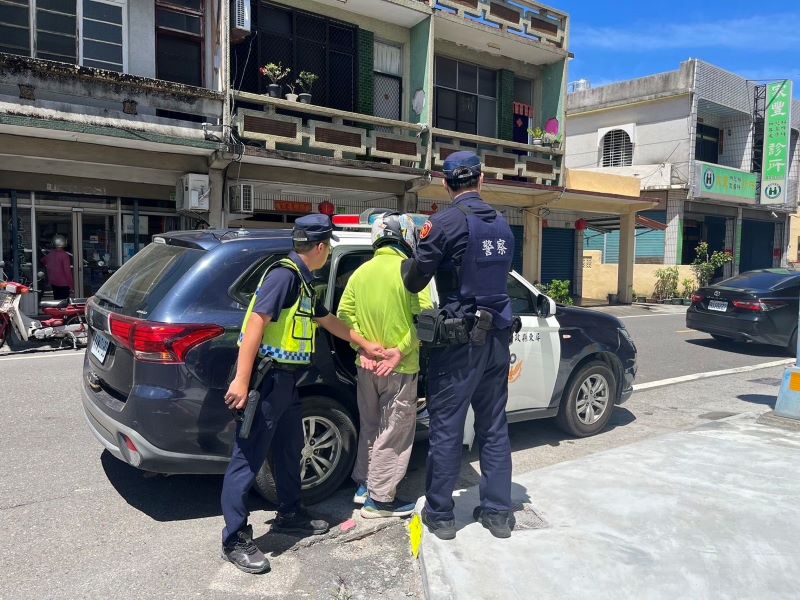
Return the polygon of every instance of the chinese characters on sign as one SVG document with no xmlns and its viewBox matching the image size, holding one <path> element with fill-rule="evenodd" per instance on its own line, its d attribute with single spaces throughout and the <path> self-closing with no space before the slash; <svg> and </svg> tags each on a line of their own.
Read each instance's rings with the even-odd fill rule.
<svg viewBox="0 0 800 600">
<path fill-rule="evenodd" d="M 765 118 L 761 194 L 761 204 L 784 204 L 786 200 L 786 192 L 789 163 L 789 154 L 792 90 L 792 81 L 784 80 L 767 85 L 767 98 Z"/>
<path fill-rule="evenodd" d="M 749 203 L 754 205 L 756 201 L 757 179 L 756 174 L 734 169 L 697 161 L 695 185 L 698 197 Z"/>
</svg>

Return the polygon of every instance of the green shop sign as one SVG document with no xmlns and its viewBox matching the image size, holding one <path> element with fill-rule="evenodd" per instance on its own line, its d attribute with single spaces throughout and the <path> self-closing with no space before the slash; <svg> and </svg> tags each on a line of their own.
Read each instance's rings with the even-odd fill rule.
<svg viewBox="0 0 800 600">
<path fill-rule="evenodd" d="M 696 161 L 696 197 L 708 198 L 741 203 L 756 204 L 757 179 L 756 174 L 699 161 Z"/>
<path fill-rule="evenodd" d="M 761 204 L 783 205 L 787 199 L 787 178 L 789 167 L 789 152 L 792 97 L 792 80 L 784 80 L 767 85 L 766 108 L 765 118 L 761 193 L 760 198 Z"/>
</svg>

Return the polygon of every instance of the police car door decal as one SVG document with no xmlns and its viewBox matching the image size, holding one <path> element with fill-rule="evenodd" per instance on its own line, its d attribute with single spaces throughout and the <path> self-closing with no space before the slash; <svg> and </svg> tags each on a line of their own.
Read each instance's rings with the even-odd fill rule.
<svg viewBox="0 0 800 600">
<path fill-rule="evenodd" d="M 558 372 L 560 356 L 559 323 L 555 315 L 543 320 L 530 311 L 525 310 L 525 314 L 514 314 L 522 319 L 522 329 L 515 336 L 511 346 L 511 363 L 509 371 L 509 389 L 508 412 L 540 408 L 547 408 L 550 404 Z M 509 275 L 509 284 L 518 288 L 522 286 L 531 292 L 536 297 L 539 293 L 536 289 L 515 272 Z"/>
</svg>

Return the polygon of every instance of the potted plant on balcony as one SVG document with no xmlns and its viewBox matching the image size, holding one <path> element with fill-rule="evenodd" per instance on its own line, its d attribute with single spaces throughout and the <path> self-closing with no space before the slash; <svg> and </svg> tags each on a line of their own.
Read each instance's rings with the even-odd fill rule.
<svg viewBox="0 0 800 600">
<path fill-rule="evenodd" d="M 542 145 L 543 137 L 544 133 L 541 128 L 537 127 L 538 128 L 527 130 L 532 137 L 531 142 L 533 145 Z"/>
<path fill-rule="evenodd" d="M 289 88 L 290 92 L 285 95 L 286 100 L 294 102 L 298 101 L 298 94 L 294 91 L 299 82 L 297 79 L 296 81 L 292 82 L 287 82 L 287 87 Z"/>
<path fill-rule="evenodd" d="M 551 136 L 551 145 L 553 149 L 558 149 L 561 147 L 562 141 L 562 134 L 556 134 L 558 135 Z"/>
<path fill-rule="evenodd" d="M 280 82 L 288 76 L 291 70 L 285 67 L 280 63 L 270 63 L 260 68 L 259 70 L 262 76 L 268 77 L 271 83 L 268 87 L 269 97 L 280 98 L 282 89 L 282 86 Z"/>
<path fill-rule="evenodd" d="M 311 95 L 310 91 L 314 84 L 318 79 L 318 75 L 307 71 L 301 71 L 295 84 L 299 85 L 302 91 L 299 95 L 299 99 L 301 103 L 311 103 Z"/>
</svg>

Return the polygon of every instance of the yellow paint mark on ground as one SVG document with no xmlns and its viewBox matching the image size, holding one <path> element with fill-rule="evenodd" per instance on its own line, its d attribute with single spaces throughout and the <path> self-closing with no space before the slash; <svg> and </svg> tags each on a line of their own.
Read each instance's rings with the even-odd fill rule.
<svg viewBox="0 0 800 600">
<path fill-rule="evenodd" d="M 409 530 L 410 538 L 411 552 L 416 560 L 418 557 L 423 535 L 423 525 L 419 514 L 414 514 L 408 526 Z"/>
<path fill-rule="evenodd" d="M 686 329 L 684 330 L 677 330 L 676 333 L 692 333 L 695 331 L 690 329 Z"/>
</svg>

